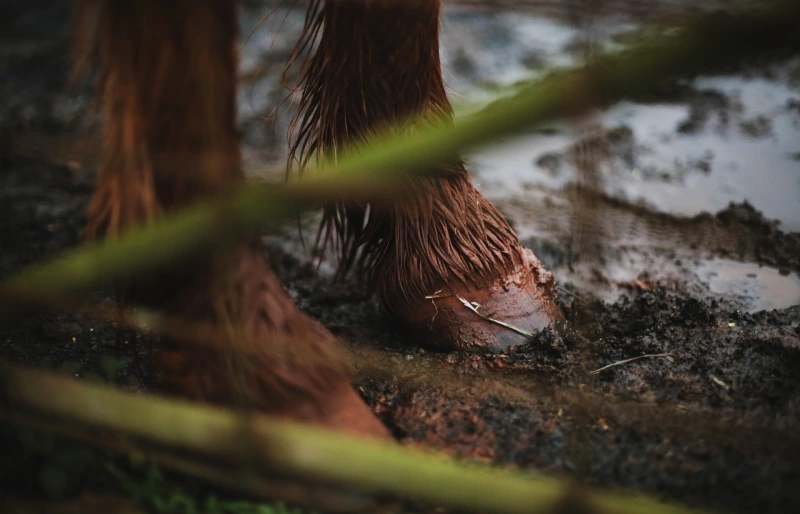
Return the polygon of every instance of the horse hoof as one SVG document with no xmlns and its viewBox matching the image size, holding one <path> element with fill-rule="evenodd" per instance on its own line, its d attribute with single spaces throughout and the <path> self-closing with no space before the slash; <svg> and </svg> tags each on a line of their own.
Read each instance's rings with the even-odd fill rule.
<svg viewBox="0 0 800 514">
<path fill-rule="evenodd" d="M 523 263 L 512 272 L 483 287 L 467 286 L 456 287 L 435 292 L 419 301 L 409 302 L 399 315 L 409 322 L 413 331 L 435 347 L 444 350 L 490 349 L 497 350 L 524 343 L 542 330 L 563 322 L 563 316 L 555 301 L 555 291 L 553 277 L 530 250 L 523 249 Z"/>
</svg>

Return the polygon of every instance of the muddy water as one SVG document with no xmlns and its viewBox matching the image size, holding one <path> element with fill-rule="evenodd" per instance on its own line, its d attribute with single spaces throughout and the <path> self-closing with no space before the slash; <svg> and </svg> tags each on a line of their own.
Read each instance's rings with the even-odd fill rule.
<svg viewBox="0 0 800 514">
<path fill-rule="evenodd" d="M 732 293 L 751 301 L 747 312 L 756 312 L 760 310 L 783 309 L 800 304 L 800 278 L 797 273 L 766 266 L 760 266 L 756 264 L 738 262 L 725 259 L 714 259 L 700 262 L 697 267 L 697 272 L 701 279 L 707 281 L 711 292 L 721 294 Z"/>
<path fill-rule="evenodd" d="M 480 180 L 487 184 L 486 193 L 499 200 L 513 196 L 520 186 L 531 188 L 538 186 L 558 187 L 577 180 L 577 171 L 569 156 L 569 148 L 589 135 L 598 132 L 619 136 L 611 144 L 610 153 L 598 162 L 608 194 L 632 202 L 643 202 L 662 212 L 688 216 L 703 212 L 716 212 L 732 202 L 748 201 L 770 218 L 780 220 L 782 230 L 800 231 L 800 139 L 798 135 L 800 116 L 795 110 L 793 100 L 800 97 L 800 90 L 762 79 L 727 78 L 695 80 L 696 97 L 683 104 L 644 105 L 622 102 L 597 115 L 589 127 L 558 125 L 547 131 L 524 136 L 494 149 L 473 156 L 473 163 Z M 703 106 L 706 101 L 721 102 L 718 108 Z"/>
<path fill-rule="evenodd" d="M 573 228 L 569 220 L 577 209 L 567 192 L 568 186 L 582 180 L 574 158 L 588 147 L 597 175 L 594 185 L 611 199 L 644 206 L 651 211 L 682 217 L 718 211 L 732 203 L 748 202 L 768 218 L 777 220 L 782 231 L 800 231 L 800 59 L 796 58 L 733 76 L 699 77 L 681 84 L 681 94 L 645 104 L 623 101 L 578 122 L 554 124 L 469 156 L 477 181 L 486 195 L 505 207 L 522 237 L 553 239 Z M 581 63 L 580 42 L 588 37 L 597 48 L 617 48 L 616 36 L 638 26 L 633 20 L 617 13 L 593 20 L 586 31 L 563 21 L 563 17 L 520 13 L 491 15 L 450 9 L 443 25 L 443 63 L 454 100 L 481 102 L 518 81 L 538 77 L 547 67 Z M 763 279 L 743 296 L 740 285 L 734 280 L 711 280 L 700 264 L 693 272 L 711 293 L 744 299 L 748 310 L 788 307 L 799 303 L 796 280 L 776 274 L 774 280 Z M 658 233 L 636 231 L 634 227 L 606 227 L 603 218 L 607 213 L 602 206 L 594 215 L 607 248 L 618 249 L 625 244 L 627 254 L 650 247 L 662 236 Z M 617 278 L 611 282 L 628 282 L 645 270 L 655 280 L 669 280 L 674 274 L 669 262 L 653 267 L 650 256 L 642 257 L 643 265 L 611 259 L 600 272 Z M 594 288 L 595 292 L 610 301 L 618 295 Z M 509 214 L 520 204 L 528 204 L 524 215 Z M 560 215 L 552 213 L 554 204 L 564 206 Z M 575 274 L 572 268 L 562 278 Z"/>
<path fill-rule="evenodd" d="M 576 180 L 576 169 L 563 154 L 589 132 L 600 129 L 624 131 L 624 141 L 618 141 L 609 157 L 600 162 L 607 192 L 628 201 L 643 201 L 661 211 L 681 215 L 693 215 L 703 211 L 714 212 L 733 202 L 748 201 L 770 218 L 781 220 L 782 230 L 800 231 L 800 60 L 796 59 L 760 70 L 755 70 L 748 76 L 700 77 L 683 85 L 687 89 L 682 96 L 646 105 L 622 102 L 594 115 L 584 126 L 562 125 L 521 137 L 505 145 L 473 156 L 473 165 L 488 194 L 499 200 L 513 196 L 521 185 L 561 185 Z M 488 16 L 480 12 L 463 12 L 451 8 L 443 24 L 442 48 L 444 71 L 454 99 L 479 101 L 490 97 L 496 89 L 539 76 L 547 67 L 575 64 L 582 61 L 578 45 L 588 32 L 554 19 L 523 13 Z M 597 48 L 615 48 L 614 37 L 636 27 L 636 23 L 615 17 L 595 19 L 588 33 Z M 553 162 L 560 155 L 563 161 L 556 167 Z"/>
</svg>

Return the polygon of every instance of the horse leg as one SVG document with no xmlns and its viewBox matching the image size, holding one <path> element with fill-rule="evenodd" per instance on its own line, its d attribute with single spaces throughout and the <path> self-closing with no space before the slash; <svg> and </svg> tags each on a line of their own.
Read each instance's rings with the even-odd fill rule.
<svg viewBox="0 0 800 514">
<path fill-rule="evenodd" d="M 388 310 L 408 321 L 415 330 L 442 348 L 502 347 L 525 342 L 525 335 L 486 320 L 465 306 L 463 301 L 479 303 L 481 313 L 533 334 L 562 317 L 554 301 L 554 280 L 530 251 L 522 248 L 511 227 L 495 207 L 475 189 L 460 158 L 456 155 L 435 167 L 434 173 L 407 179 L 411 193 L 394 202 L 377 199 L 368 203 L 340 202 L 327 207 L 323 230 L 336 232 L 342 272 L 356 266 Z M 440 0 L 313 0 L 299 48 L 312 42 L 320 32 L 319 41 L 300 79 L 305 92 L 298 113 L 298 134 L 291 153 L 303 165 L 317 155 L 334 159 L 335 151 L 387 129 L 406 134 L 421 126 L 451 123 L 453 113 L 445 92 L 439 57 Z"/>
<path fill-rule="evenodd" d="M 89 209 L 87 233 L 90 238 L 111 237 L 198 201 L 217 197 L 244 181 L 236 125 L 237 22 L 235 0 L 81 0 L 81 20 L 96 20 L 92 51 L 99 54 L 100 80 L 98 93 L 104 109 L 103 150 L 96 190 Z M 164 338 L 155 353 L 154 366 L 166 389 L 187 398 L 217 404 L 241 404 L 271 414 L 370 436 L 385 437 L 389 434 L 351 387 L 351 369 L 331 333 L 302 313 L 292 302 L 271 269 L 257 241 L 249 241 L 230 248 L 192 257 L 124 286 L 125 300 L 141 304 L 202 330 L 187 333 L 210 336 L 215 344 L 188 344 L 175 338 Z"/>
</svg>

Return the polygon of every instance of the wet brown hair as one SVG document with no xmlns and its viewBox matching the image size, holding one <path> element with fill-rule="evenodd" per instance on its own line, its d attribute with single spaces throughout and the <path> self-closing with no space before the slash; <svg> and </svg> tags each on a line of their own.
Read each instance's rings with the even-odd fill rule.
<svg viewBox="0 0 800 514">
<path fill-rule="evenodd" d="M 369 0 L 365 1 L 311 0 L 302 36 L 295 50 L 295 60 L 311 48 L 311 54 L 303 64 L 300 86 L 304 93 L 292 126 L 296 133 L 290 149 L 290 161 L 302 170 L 315 158 L 335 162 L 339 153 L 348 145 L 360 143 L 387 129 L 403 135 L 424 126 L 452 123 L 452 109 L 446 94 L 440 66 L 438 29 L 440 10 L 439 0 Z M 503 216 L 475 189 L 460 158 L 455 156 L 439 165 L 428 175 L 408 179 L 409 194 L 401 200 L 364 203 L 343 200 L 326 206 L 319 242 L 336 248 L 339 259 L 338 276 L 356 268 L 389 310 L 411 298 L 421 299 L 446 284 L 461 283 L 478 287 L 508 272 L 523 260 L 518 240 Z"/>
<path fill-rule="evenodd" d="M 103 106 L 103 153 L 96 193 L 90 207 L 87 233 L 89 237 L 105 234 L 114 235 L 122 228 L 149 221 L 158 213 L 213 195 L 243 180 L 235 125 L 236 57 L 235 39 L 238 23 L 235 13 L 235 1 L 192 0 L 119 2 L 81 0 L 78 20 L 94 19 L 97 31 L 90 42 L 85 34 L 79 36 L 86 52 L 97 51 L 100 68 L 97 95 Z M 78 30 L 86 30 L 86 21 L 77 24 Z"/>
<path fill-rule="evenodd" d="M 98 100 L 103 108 L 103 150 L 96 189 L 88 212 L 87 237 L 114 237 L 129 228 L 151 222 L 161 214 L 222 193 L 244 181 L 236 125 L 237 21 L 235 0 L 138 0 L 131 2 L 81 0 L 78 4 L 77 67 L 85 67 L 99 58 Z M 188 346 L 179 341 L 163 340 L 156 349 L 155 369 L 166 388 L 185 397 L 221 404 L 240 403 L 278 414 L 305 405 L 312 419 L 317 399 L 350 382 L 351 367 L 330 333 L 295 307 L 268 264 L 262 247 L 254 241 L 189 259 L 131 283 L 121 284 L 123 303 L 136 302 L 188 323 L 209 324 L 219 336 L 216 347 Z"/>
</svg>

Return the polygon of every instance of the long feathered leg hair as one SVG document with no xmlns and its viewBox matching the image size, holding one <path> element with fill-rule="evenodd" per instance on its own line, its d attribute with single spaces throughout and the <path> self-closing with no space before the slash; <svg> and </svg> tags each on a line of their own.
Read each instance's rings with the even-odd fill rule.
<svg viewBox="0 0 800 514">
<path fill-rule="evenodd" d="M 420 126 L 451 123 L 452 115 L 441 74 L 438 34 L 440 7 L 439 0 L 365 0 L 312 0 L 293 61 L 308 53 L 302 65 L 300 86 L 304 93 L 291 127 L 294 133 L 289 162 L 301 171 L 317 158 L 334 162 L 346 145 L 359 144 L 378 132 L 391 130 L 399 134 L 409 133 Z M 475 189 L 461 160 L 455 156 L 437 166 L 430 175 L 408 179 L 409 194 L 396 201 L 377 200 L 367 203 L 343 200 L 326 206 L 318 241 L 337 250 L 339 277 L 355 268 L 390 311 L 400 310 L 405 303 L 429 295 L 447 284 L 458 283 L 480 286 L 509 272 L 522 261 L 522 250 L 515 234 L 501 214 Z"/>
</svg>

